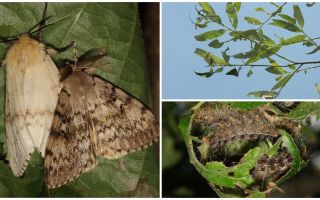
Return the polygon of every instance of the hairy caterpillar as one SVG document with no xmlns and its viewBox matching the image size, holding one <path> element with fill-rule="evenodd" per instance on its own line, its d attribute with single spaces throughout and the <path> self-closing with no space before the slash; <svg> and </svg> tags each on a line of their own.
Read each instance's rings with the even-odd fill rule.
<svg viewBox="0 0 320 200">
<path fill-rule="evenodd" d="M 251 149 L 257 146 L 266 145 L 271 142 L 274 143 L 280 135 L 280 130 L 285 130 L 291 134 L 296 141 L 296 144 L 299 148 L 300 132 L 300 127 L 299 122 L 290 119 L 278 117 L 266 106 L 262 106 L 257 109 L 245 110 L 247 111 L 232 108 L 226 105 L 216 104 L 211 104 L 205 103 L 193 114 L 192 129 L 192 134 L 200 137 L 202 141 L 201 145 L 197 146 L 199 153 L 199 160 L 202 162 L 217 161 L 221 161 L 228 166 L 234 166 L 241 162 L 241 157 Z M 291 168 L 293 157 L 284 146 L 280 148 L 276 155 L 269 158 L 265 154 L 259 159 L 255 167 L 251 171 L 252 178 L 258 182 L 268 182 L 277 180 Z M 305 154 L 302 150 L 301 155 Z"/>
</svg>

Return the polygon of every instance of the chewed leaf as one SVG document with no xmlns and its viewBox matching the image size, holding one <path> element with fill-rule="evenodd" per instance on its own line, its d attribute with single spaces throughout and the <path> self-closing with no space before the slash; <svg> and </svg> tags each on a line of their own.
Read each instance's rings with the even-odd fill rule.
<svg viewBox="0 0 320 200">
<path fill-rule="evenodd" d="M 288 39 L 284 40 L 281 42 L 283 46 L 284 45 L 289 45 L 297 43 L 304 41 L 306 36 L 304 35 L 296 35 L 298 36 L 294 36 Z"/>
<path fill-rule="evenodd" d="M 236 29 L 238 25 L 238 20 L 237 13 L 238 11 L 236 10 L 240 10 L 240 6 L 237 6 L 237 3 L 228 2 L 226 5 L 226 12 L 228 16 L 229 20 L 231 23 L 233 28 Z"/>
<path fill-rule="evenodd" d="M 256 25 L 260 25 L 263 23 L 258 20 L 258 19 L 251 17 L 245 17 L 245 20 L 250 24 Z"/>
<path fill-rule="evenodd" d="M 300 27 L 303 28 L 304 26 L 304 19 L 301 11 L 299 6 L 298 5 L 294 5 L 293 8 L 294 12 L 294 16 L 296 20 L 297 20 Z"/>
<path fill-rule="evenodd" d="M 206 32 L 196 36 L 195 37 L 196 40 L 201 41 L 211 40 L 212 39 L 217 38 L 223 35 L 226 31 L 225 29 L 220 29 L 218 30 L 214 30 Z"/>
<path fill-rule="evenodd" d="M 284 87 L 291 78 L 293 75 L 291 72 L 290 74 L 289 74 L 284 77 L 279 81 L 272 87 L 272 90 L 275 90 L 279 88 Z"/>
<path fill-rule="evenodd" d="M 293 18 L 285 14 L 279 14 L 280 17 L 288 22 L 292 24 L 296 24 L 296 20 Z"/>
<path fill-rule="evenodd" d="M 211 3 L 205 2 L 199 2 L 199 4 L 206 13 L 211 14 L 215 14 L 215 12 L 211 5 L 209 4 Z"/>
<path fill-rule="evenodd" d="M 229 64 L 223 59 L 217 56 L 215 56 L 215 55 L 204 50 L 199 48 L 198 47 L 195 51 L 195 55 L 196 54 L 204 58 L 205 61 L 211 66 L 216 65 L 221 66 Z"/>
<path fill-rule="evenodd" d="M 301 30 L 295 25 L 282 20 L 273 20 L 273 22 L 269 24 L 272 25 L 273 25 L 287 30 L 293 32 L 301 32 Z"/>
<path fill-rule="evenodd" d="M 286 174 L 285 176 L 284 176 L 279 180 L 278 181 L 279 184 L 282 183 L 294 175 L 299 171 L 306 166 L 306 162 L 303 160 L 302 160 L 299 149 L 295 143 L 295 142 L 291 135 L 284 131 L 282 133 L 283 137 L 282 141 L 282 145 L 287 148 L 289 152 L 293 155 L 293 162 L 291 168 Z"/>
<path fill-rule="evenodd" d="M 220 40 L 216 39 L 214 40 L 208 44 L 210 47 L 217 48 L 221 48 L 222 47 L 224 43 L 223 42 L 219 42 L 219 41 Z"/>
<path fill-rule="evenodd" d="M 215 72 L 212 68 L 211 68 L 209 72 L 205 72 L 203 73 L 199 72 L 195 72 L 197 75 L 207 78 L 211 77 Z"/>
</svg>

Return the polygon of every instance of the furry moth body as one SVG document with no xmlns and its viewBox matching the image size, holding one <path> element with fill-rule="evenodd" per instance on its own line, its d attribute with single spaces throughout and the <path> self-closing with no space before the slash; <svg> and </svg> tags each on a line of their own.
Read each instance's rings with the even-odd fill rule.
<svg viewBox="0 0 320 200">
<path fill-rule="evenodd" d="M 59 187 L 77 178 L 80 174 L 93 168 L 96 164 L 96 156 L 100 156 L 110 159 L 117 159 L 131 152 L 137 151 L 147 147 L 157 141 L 159 136 L 159 129 L 155 118 L 151 112 L 141 103 L 123 91 L 112 84 L 96 76 L 90 74 L 85 71 L 77 70 L 71 73 L 63 82 L 63 86 L 58 101 L 50 134 L 48 140 L 45 156 L 45 172 L 47 187 L 52 188 Z"/>
<path fill-rule="evenodd" d="M 6 66 L 6 131 L 8 152 L 7 157 L 11 168 L 15 176 L 21 176 L 24 172 L 26 168 L 32 152 L 36 149 L 44 156 L 46 144 L 53 118 L 54 112 L 57 102 L 59 93 L 62 87 L 59 80 L 60 75 L 58 70 L 51 58 L 46 52 L 44 44 L 37 41 L 26 35 L 22 35 L 9 49 L 3 64 Z"/>
</svg>

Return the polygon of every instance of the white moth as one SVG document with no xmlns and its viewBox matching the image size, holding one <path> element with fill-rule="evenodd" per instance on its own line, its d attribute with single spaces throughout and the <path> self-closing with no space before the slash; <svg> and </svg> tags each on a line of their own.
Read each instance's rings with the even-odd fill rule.
<svg viewBox="0 0 320 200">
<path fill-rule="evenodd" d="M 3 63 L 6 68 L 6 139 L 8 150 L 7 158 L 10 166 L 15 176 L 20 176 L 24 173 L 31 155 L 36 148 L 44 157 L 46 143 L 50 130 L 59 93 L 62 87 L 58 70 L 51 58 L 46 52 L 45 45 L 37 41 L 26 35 L 21 35 L 9 49 Z"/>
</svg>

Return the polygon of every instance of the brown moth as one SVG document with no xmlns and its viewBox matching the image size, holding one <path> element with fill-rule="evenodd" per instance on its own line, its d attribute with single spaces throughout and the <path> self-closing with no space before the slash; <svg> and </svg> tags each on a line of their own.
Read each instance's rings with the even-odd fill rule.
<svg viewBox="0 0 320 200">
<path fill-rule="evenodd" d="M 64 74 L 69 69 L 71 72 L 63 79 L 63 87 L 60 93 L 46 149 L 45 158 L 45 176 L 48 189 L 59 187 L 73 180 L 85 172 L 91 169 L 97 164 L 96 157 L 99 156 L 109 159 L 117 159 L 131 152 L 138 151 L 145 148 L 158 141 L 159 133 L 158 124 L 152 112 L 148 109 L 140 102 L 111 83 L 97 76 L 93 75 L 91 69 L 99 66 L 99 62 L 106 57 L 104 48 L 96 55 L 86 56 L 91 58 L 88 63 L 85 56 L 79 59 L 76 67 L 68 67 L 64 68 Z M 97 52 L 97 50 L 91 52 Z"/>
</svg>

